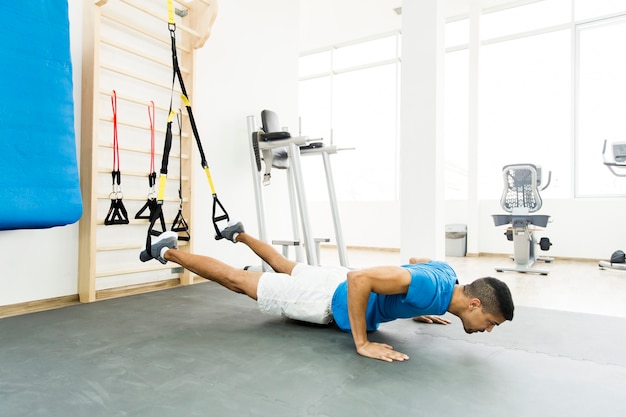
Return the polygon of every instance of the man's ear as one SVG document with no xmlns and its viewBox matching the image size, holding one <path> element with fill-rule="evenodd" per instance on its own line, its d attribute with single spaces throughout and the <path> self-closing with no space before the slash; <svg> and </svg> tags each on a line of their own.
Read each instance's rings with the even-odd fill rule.
<svg viewBox="0 0 626 417">
<path fill-rule="evenodd" d="M 480 299 L 476 298 L 473 298 L 469 300 L 469 307 L 470 311 L 481 307 L 482 305 Z"/>
</svg>

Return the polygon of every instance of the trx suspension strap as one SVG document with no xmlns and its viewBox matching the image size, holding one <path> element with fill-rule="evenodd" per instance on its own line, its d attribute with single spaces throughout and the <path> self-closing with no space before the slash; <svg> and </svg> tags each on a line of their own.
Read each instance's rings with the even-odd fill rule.
<svg viewBox="0 0 626 417">
<path fill-rule="evenodd" d="M 174 15 L 173 0 L 168 0 L 168 28 L 170 33 L 173 71 L 172 92 L 173 93 L 175 81 L 178 79 L 182 94 L 181 98 L 187 110 L 191 126 L 201 159 L 201 165 L 204 170 L 211 189 L 213 199 L 212 216 L 212 220 L 216 234 L 215 239 L 217 240 L 222 239 L 218 222 L 223 221 L 229 222 L 229 216 L 217 196 L 208 165 L 202 146 L 199 135 L 178 62 L 176 42 L 176 25 Z M 162 212 L 162 206 L 164 197 L 167 174 L 167 168 L 172 139 L 172 120 L 175 114 L 172 110 L 172 98 L 170 104 L 170 113 L 167 121 L 167 125 L 163 156 L 159 179 L 159 188 L 157 198 L 157 209 L 151 219 L 146 241 L 146 247 L 139 258 L 143 261 L 151 260 L 151 232 L 157 220 L 156 214 Z"/>
<path fill-rule="evenodd" d="M 172 110 L 170 105 L 170 112 L 167 121 L 167 126 L 162 161 L 159 178 L 159 185 L 157 197 L 157 203 L 155 209 L 151 214 L 149 226 L 146 241 L 146 245 L 145 250 L 140 253 L 140 261 L 145 262 L 152 259 L 151 250 L 151 238 L 154 233 L 153 230 L 155 224 L 163 215 L 162 208 L 165 195 L 165 188 L 167 177 L 167 167 L 171 148 L 172 138 L 171 126 L 173 118 L 175 114 Z"/>
<path fill-rule="evenodd" d="M 148 107 L 148 116 L 150 124 L 150 136 L 151 142 L 150 163 L 149 176 L 148 174 L 149 191 L 146 203 L 144 205 L 135 215 L 135 219 L 152 219 L 153 214 L 158 211 L 155 187 L 156 181 L 156 176 L 154 160 L 155 150 L 155 106 L 153 100 Z M 164 217 L 161 210 L 157 215 L 157 220 L 159 220 L 161 225 L 161 230 L 159 231 L 153 229 L 149 232 L 156 237 L 166 230 Z M 148 215 L 144 214 L 148 209 Z"/>
<path fill-rule="evenodd" d="M 179 234 L 178 240 L 185 241 L 189 241 L 190 239 L 189 229 L 188 225 L 183 216 L 182 210 L 183 208 L 182 183 L 182 159 L 179 164 L 179 188 L 178 192 L 179 198 L 179 209 L 177 214 L 173 222 L 171 230 Z M 180 108 L 177 117 L 178 126 L 179 148 L 179 154 L 182 155 L 182 114 Z"/>
<path fill-rule="evenodd" d="M 121 177 L 119 151 L 117 124 L 117 99 L 115 90 L 113 90 L 111 99 L 113 116 L 113 157 L 112 180 L 112 191 L 110 194 L 111 204 L 107 215 L 104 221 L 104 225 L 125 224 L 129 223 L 127 212 L 122 201 L 123 195 L 121 188 Z"/>
<path fill-rule="evenodd" d="M 216 240 L 222 239 L 218 222 L 223 221 L 228 222 L 229 217 L 225 209 L 219 200 L 216 193 L 215 188 L 207 161 L 203 149 L 185 86 L 180 68 L 178 63 L 176 43 L 176 25 L 174 15 L 173 0 L 168 0 L 168 26 L 170 34 L 172 55 L 173 71 L 173 77 L 178 79 L 182 93 L 181 98 L 186 108 L 193 133 L 201 159 L 201 163 L 202 167 L 205 172 L 211 191 L 213 199 L 212 214 L 212 220 L 216 234 Z M 171 124 L 168 124 L 168 129 L 171 129 Z"/>
</svg>

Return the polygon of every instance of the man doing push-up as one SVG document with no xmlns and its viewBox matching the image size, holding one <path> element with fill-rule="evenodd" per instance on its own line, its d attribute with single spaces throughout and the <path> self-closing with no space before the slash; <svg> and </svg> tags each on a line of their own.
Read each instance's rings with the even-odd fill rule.
<svg viewBox="0 0 626 417">
<path fill-rule="evenodd" d="M 403 318 L 448 323 L 445 319 L 430 316 L 448 312 L 459 317 L 467 333 L 490 331 L 496 326 L 513 319 L 514 306 L 509 288 L 504 282 L 492 277 L 479 278 L 467 285 L 459 284 L 454 270 L 445 262 L 412 258 L 409 264 L 400 266 L 382 266 L 353 270 L 339 266 L 313 266 L 288 260 L 272 246 L 246 233 L 242 224 L 238 222 L 229 224 L 220 234 L 232 242 L 245 244 L 271 267 L 273 272 L 248 271 L 232 267 L 214 258 L 184 252 L 177 249 L 177 233 L 165 232 L 153 240 L 149 254 L 144 250 L 140 256 L 142 262 L 154 258 L 165 264 L 171 261 L 200 276 L 215 282 L 234 292 L 244 294 L 257 301 L 260 311 L 317 324 L 327 324 L 334 321 L 339 328 L 352 334 L 357 353 L 363 356 L 390 362 L 409 360 L 408 355 L 394 350 L 389 344 L 373 342 L 368 339 L 368 332 L 376 330 L 381 323 Z"/>
</svg>

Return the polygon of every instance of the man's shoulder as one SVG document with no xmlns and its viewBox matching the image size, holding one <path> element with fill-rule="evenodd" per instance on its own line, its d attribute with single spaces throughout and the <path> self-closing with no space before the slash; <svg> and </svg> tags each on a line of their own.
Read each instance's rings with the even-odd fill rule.
<svg viewBox="0 0 626 417">
<path fill-rule="evenodd" d="M 447 263 L 442 261 L 436 261 L 432 260 L 427 263 L 403 265 L 402 267 L 407 269 L 411 272 L 412 281 L 426 281 L 434 283 L 443 281 L 445 282 L 456 283 L 457 279 L 456 271 Z"/>
<path fill-rule="evenodd" d="M 401 265 L 401 267 L 412 271 L 426 271 L 433 270 L 452 271 L 454 274 L 454 271 L 448 263 L 444 261 L 430 260 L 427 262 L 421 263 L 407 264 Z"/>
</svg>

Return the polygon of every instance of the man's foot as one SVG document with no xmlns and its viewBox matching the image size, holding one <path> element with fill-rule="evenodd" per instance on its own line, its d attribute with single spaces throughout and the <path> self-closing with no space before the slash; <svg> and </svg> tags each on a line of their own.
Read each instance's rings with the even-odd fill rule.
<svg viewBox="0 0 626 417">
<path fill-rule="evenodd" d="M 231 220 L 224 229 L 220 231 L 221 236 L 235 243 L 237 243 L 236 238 L 239 233 L 245 232 L 244 227 L 242 223 L 238 221 Z"/>
<path fill-rule="evenodd" d="M 151 259 L 156 259 L 163 264 L 167 263 L 163 256 L 165 252 L 169 249 L 177 249 L 178 235 L 176 232 L 168 231 L 164 232 L 157 237 L 151 240 L 150 254 L 144 249 L 140 254 L 140 259 L 143 263 Z"/>
</svg>

